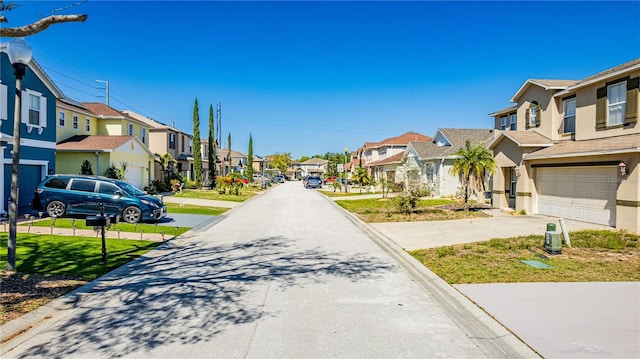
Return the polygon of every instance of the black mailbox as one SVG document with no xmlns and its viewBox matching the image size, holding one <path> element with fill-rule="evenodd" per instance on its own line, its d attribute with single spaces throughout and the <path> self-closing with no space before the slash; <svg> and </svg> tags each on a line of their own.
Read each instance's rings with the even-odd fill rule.
<svg viewBox="0 0 640 359">
<path fill-rule="evenodd" d="M 87 217 L 86 218 L 86 226 L 92 226 L 96 227 L 105 226 L 107 225 L 107 217 L 103 216 L 89 216 Z"/>
</svg>

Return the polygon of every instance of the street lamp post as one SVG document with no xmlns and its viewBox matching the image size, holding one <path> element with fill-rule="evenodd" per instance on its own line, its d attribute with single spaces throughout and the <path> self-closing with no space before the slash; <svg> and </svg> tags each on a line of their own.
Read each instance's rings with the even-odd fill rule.
<svg viewBox="0 0 640 359">
<path fill-rule="evenodd" d="M 12 162 L 12 171 L 9 210 L 9 233 L 7 253 L 7 270 L 15 272 L 16 254 L 17 221 L 19 162 L 20 133 L 21 113 L 21 102 L 22 80 L 26 73 L 27 64 L 32 60 L 32 51 L 28 44 L 21 38 L 15 38 L 8 46 L 7 53 L 14 70 L 14 74 L 16 78 L 16 88 L 14 108 L 14 119 Z"/>
<path fill-rule="evenodd" d="M 343 168 L 344 174 L 344 183 L 345 187 L 344 188 L 346 194 L 348 187 L 347 188 L 348 183 L 348 175 L 346 167 L 347 161 L 347 155 L 348 149 L 346 146 L 344 149 L 345 158 L 344 156 L 344 170 Z"/>
</svg>

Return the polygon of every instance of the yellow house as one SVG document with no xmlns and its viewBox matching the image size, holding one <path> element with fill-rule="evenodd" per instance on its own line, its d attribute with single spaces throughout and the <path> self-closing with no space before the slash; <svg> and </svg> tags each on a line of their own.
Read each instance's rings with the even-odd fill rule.
<svg viewBox="0 0 640 359">
<path fill-rule="evenodd" d="M 82 164 L 86 159 L 91 165 L 91 169 L 94 175 L 104 175 L 106 170 L 110 167 L 120 168 L 124 163 L 128 167 L 124 178 L 132 184 L 142 189 L 150 184 L 154 177 L 153 171 L 154 157 L 148 147 L 149 139 L 149 126 L 119 111 L 101 103 L 81 103 L 66 98 L 57 101 L 57 122 L 56 169 L 57 173 L 66 173 L 71 174 L 80 173 Z"/>
</svg>

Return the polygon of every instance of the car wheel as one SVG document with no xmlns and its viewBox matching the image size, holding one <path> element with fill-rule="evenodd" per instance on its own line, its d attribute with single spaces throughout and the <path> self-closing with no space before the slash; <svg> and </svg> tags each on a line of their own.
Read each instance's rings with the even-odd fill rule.
<svg viewBox="0 0 640 359">
<path fill-rule="evenodd" d="M 141 211 L 137 207 L 131 206 L 127 207 L 123 210 L 122 217 L 126 223 L 136 223 L 140 222 L 141 218 Z"/>
<path fill-rule="evenodd" d="M 66 211 L 65 205 L 63 202 L 59 201 L 52 201 L 47 205 L 46 210 L 47 214 L 51 217 L 63 217 Z"/>
</svg>

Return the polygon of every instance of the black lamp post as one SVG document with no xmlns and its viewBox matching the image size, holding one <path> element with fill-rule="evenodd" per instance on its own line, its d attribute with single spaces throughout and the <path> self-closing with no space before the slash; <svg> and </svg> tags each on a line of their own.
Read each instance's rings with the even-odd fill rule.
<svg viewBox="0 0 640 359">
<path fill-rule="evenodd" d="M 27 64 L 32 60 L 32 50 L 23 38 L 15 38 L 8 46 L 7 52 L 9 60 L 12 64 L 16 78 L 16 88 L 13 119 L 14 123 L 13 138 L 12 163 L 12 170 L 9 209 L 9 233 L 7 253 L 7 270 L 15 272 L 16 254 L 17 221 L 18 199 L 19 158 L 20 137 L 22 80 L 25 75 Z"/>
</svg>

